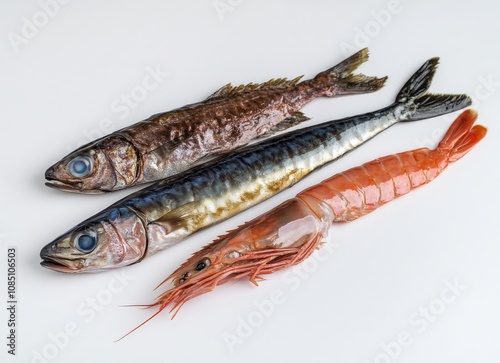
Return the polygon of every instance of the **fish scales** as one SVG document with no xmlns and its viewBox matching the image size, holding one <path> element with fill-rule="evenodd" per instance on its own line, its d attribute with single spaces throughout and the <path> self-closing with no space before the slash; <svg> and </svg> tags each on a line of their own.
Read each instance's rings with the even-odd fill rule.
<svg viewBox="0 0 500 363">
<path fill-rule="evenodd" d="M 263 91 L 255 95 L 244 94 L 235 96 L 230 101 L 222 100 L 205 104 L 197 104 L 197 113 L 193 116 L 192 107 L 157 115 L 141 123 L 121 130 L 119 134 L 134 142 L 134 144 L 142 153 L 146 154 L 164 145 L 163 139 L 173 140 L 184 135 L 192 135 L 197 142 L 200 149 L 213 147 L 214 144 L 226 145 L 230 142 L 248 142 L 251 137 L 249 130 L 254 127 L 261 129 L 265 127 L 269 128 L 273 125 L 266 122 L 266 117 L 270 112 L 279 113 L 280 117 L 286 118 L 311 100 L 311 96 L 305 95 L 298 97 L 305 87 L 294 87 L 297 89 L 287 88 Z M 217 130 L 212 139 L 210 137 L 204 138 L 206 130 Z M 260 110 L 270 107 L 272 111 L 265 112 Z M 224 109 L 219 105 L 223 102 L 227 104 Z M 239 123 L 238 127 L 233 126 L 236 119 Z M 160 136 L 156 138 L 151 138 L 152 134 Z M 186 119 L 192 122 L 185 123 Z"/>
</svg>

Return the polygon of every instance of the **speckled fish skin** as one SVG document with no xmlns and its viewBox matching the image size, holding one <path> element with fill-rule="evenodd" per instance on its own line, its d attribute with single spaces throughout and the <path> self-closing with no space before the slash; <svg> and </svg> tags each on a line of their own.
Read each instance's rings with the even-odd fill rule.
<svg viewBox="0 0 500 363">
<path fill-rule="evenodd" d="M 285 129 L 308 119 L 298 111 L 315 98 L 372 92 L 378 90 L 384 85 L 386 78 L 367 77 L 361 74 L 351 74 L 354 70 L 368 59 L 368 49 L 363 49 L 337 65 L 319 74 L 313 79 L 299 82 L 301 76 L 292 80 L 276 79 L 265 83 L 234 87 L 226 85 L 202 102 L 185 106 L 176 110 L 152 116 L 148 119 L 113 133 L 76 150 L 51 167 L 46 172 L 47 186 L 62 190 L 83 193 L 103 193 L 157 180 L 185 171 L 211 156 L 227 152 L 244 145 L 256 138 L 276 131 Z M 75 172 L 74 163 L 79 163 Z"/>
<path fill-rule="evenodd" d="M 437 65 L 437 59 L 431 59 L 422 66 L 402 89 L 393 105 L 375 112 L 328 122 L 283 134 L 257 144 L 248 146 L 239 152 L 208 163 L 196 170 L 158 182 L 123 199 L 59 237 L 41 250 L 42 266 L 64 272 L 83 272 L 103 270 L 135 263 L 182 240 L 196 231 L 226 219 L 272 196 L 295 183 L 316 169 L 338 158 L 400 121 L 413 121 L 436 116 L 466 107 L 471 101 L 467 95 L 434 95 L 426 93 Z M 84 243 L 92 240 L 89 236 L 95 236 L 93 249 L 84 253 L 78 248 L 82 235 Z"/>
</svg>

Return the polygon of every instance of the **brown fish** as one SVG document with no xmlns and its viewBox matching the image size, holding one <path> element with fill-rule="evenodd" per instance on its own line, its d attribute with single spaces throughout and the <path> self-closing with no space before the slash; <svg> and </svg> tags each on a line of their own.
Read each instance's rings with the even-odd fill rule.
<svg viewBox="0 0 500 363">
<path fill-rule="evenodd" d="M 64 158 L 46 171 L 47 186 L 67 191 L 83 193 L 103 193 L 165 178 L 185 171 L 215 155 L 230 151 L 264 135 L 268 135 L 295 125 L 308 119 L 299 110 L 315 98 L 372 92 L 382 88 L 387 77 L 379 78 L 350 73 L 368 59 L 368 49 L 363 49 L 337 65 L 319 74 L 311 80 L 299 82 L 301 76 L 292 80 L 274 79 L 262 84 L 251 84 L 234 87 L 229 84 L 223 87 L 202 102 L 185 106 L 175 110 L 154 115 L 148 119 L 117 131 L 81 147 Z"/>
</svg>

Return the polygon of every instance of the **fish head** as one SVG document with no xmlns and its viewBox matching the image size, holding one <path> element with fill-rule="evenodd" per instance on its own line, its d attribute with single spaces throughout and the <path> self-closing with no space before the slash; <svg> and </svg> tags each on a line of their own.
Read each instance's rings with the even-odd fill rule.
<svg viewBox="0 0 500 363">
<path fill-rule="evenodd" d="M 145 255 L 147 248 L 147 237 L 143 220 L 128 208 L 116 208 L 97 215 L 85 221 L 57 238 L 42 249 L 39 255 L 42 259 L 41 266 L 57 271 L 69 273 L 96 272 L 129 265 L 140 261 Z"/>
<path fill-rule="evenodd" d="M 46 185 L 50 187 L 66 191 L 84 193 L 91 193 L 98 194 L 123 188 L 132 185 L 137 178 L 138 172 L 140 166 L 139 159 L 139 155 L 135 147 L 128 141 L 120 137 L 107 137 L 83 146 L 79 149 L 71 153 L 49 168 L 45 173 Z"/>
</svg>

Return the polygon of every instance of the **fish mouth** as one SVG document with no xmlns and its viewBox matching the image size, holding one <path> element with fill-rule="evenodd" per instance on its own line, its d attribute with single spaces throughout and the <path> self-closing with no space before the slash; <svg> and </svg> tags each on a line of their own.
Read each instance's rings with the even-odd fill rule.
<svg viewBox="0 0 500 363">
<path fill-rule="evenodd" d="M 77 273 L 82 271 L 83 265 L 83 260 L 68 260 L 60 258 L 45 256 L 43 256 L 42 259 L 43 260 L 40 264 L 41 266 L 58 272 L 71 273 Z"/>
<path fill-rule="evenodd" d="M 53 179 L 51 179 L 47 178 L 45 185 L 52 188 L 61 190 L 77 192 L 81 190 L 81 183 L 68 183 Z"/>
<path fill-rule="evenodd" d="M 47 179 L 45 185 L 48 187 L 59 190 L 76 193 L 95 194 L 101 194 L 105 193 L 104 191 L 100 190 L 85 190 L 81 187 L 84 185 L 80 182 L 70 183 L 72 182 L 63 182 L 58 180 L 52 179 Z"/>
</svg>

